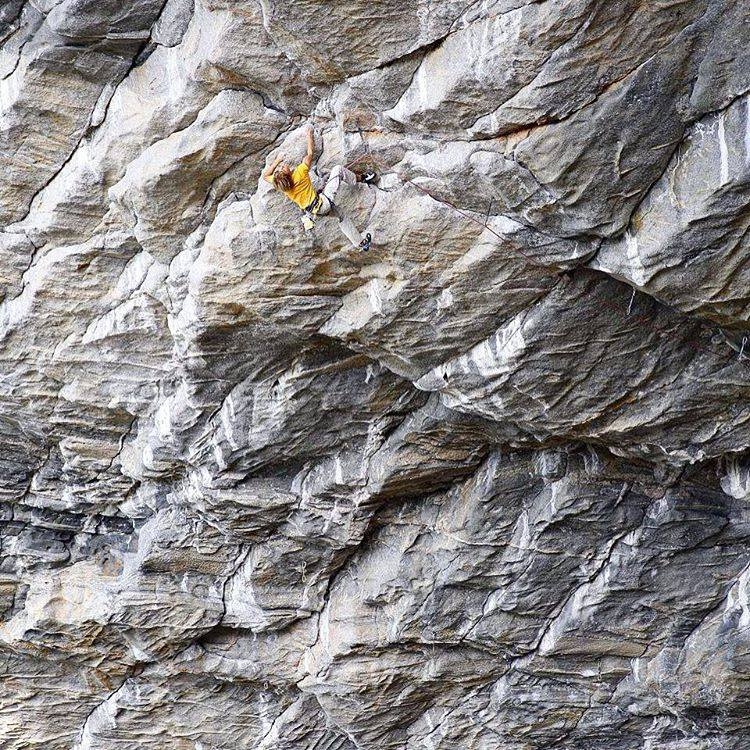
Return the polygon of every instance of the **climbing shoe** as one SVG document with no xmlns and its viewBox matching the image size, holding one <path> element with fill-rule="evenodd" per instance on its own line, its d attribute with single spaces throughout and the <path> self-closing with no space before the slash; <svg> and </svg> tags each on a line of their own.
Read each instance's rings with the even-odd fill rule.
<svg viewBox="0 0 750 750">
<path fill-rule="evenodd" d="M 360 176 L 361 182 L 368 184 L 373 184 L 377 180 L 377 176 L 375 172 L 371 169 L 366 169 Z"/>
<path fill-rule="evenodd" d="M 363 252 L 367 252 L 370 250 L 371 240 L 371 234 L 367 233 L 364 238 L 359 245 L 359 249 Z"/>
</svg>

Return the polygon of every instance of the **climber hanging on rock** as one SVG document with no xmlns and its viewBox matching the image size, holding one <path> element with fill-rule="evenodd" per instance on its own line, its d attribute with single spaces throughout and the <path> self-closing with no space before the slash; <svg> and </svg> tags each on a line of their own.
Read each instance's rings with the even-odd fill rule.
<svg viewBox="0 0 750 750">
<path fill-rule="evenodd" d="M 314 145 L 314 135 L 313 128 L 309 127 L 307 133 L 307 152 L 302 162 L 292 170 L 280 154 L 264 172 L 263 177 L 300 208 L 305 229 L 310 230 L 314 227 L 316 218 L 330 214 L 332 210 L 339 219 L 341 231 L 355 248 L 366 252 L 370 249 L 371 237 L 369 233 L 362 235 L 351 220 L 343 214 L 334 201 L 342 182 L 351 186 L 359 181 L 371 184 L 375 179 L 375 173 L 370 170 L 359 176 L 342 165 L 334 167 L 322 191 L 317 192 L 308 173 L 313 163 Z"/>
</svg>

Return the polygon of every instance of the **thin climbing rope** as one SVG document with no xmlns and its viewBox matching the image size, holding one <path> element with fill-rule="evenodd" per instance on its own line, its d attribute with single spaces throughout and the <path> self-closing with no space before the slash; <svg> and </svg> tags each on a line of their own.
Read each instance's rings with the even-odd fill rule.
<svg viewBox="0 0 750 750">
<path fill-rule="evenodd" d="M 473 215 L 457 206 L 450 201 L 444 198 L 439 198 L 429 191 L 412 180 L 407 178 L 402 178 L 403 184 L 410 184 L 433 200 L 448 206 L 461 215 L 476 224 L 502 241 L 507 239 L 487 225 L 489 218 L 489 209 L 487 221 L 483 222 Z M 352 166 L 362 161 L 370 160 L 379 169 L 381 165 L 374 155 L 370 153 L 349 162 L 345 167 L 349 169 Z M 518 248 L 514 248 L 513 251 L 522 256 L 530 263 L 545 270 L 549 270 L 548 266 L 542 263 Z"/>
<path fill-rule="evenodd" d="M 506 238 L 491 228 L 488 223 L 492 200 L 484 223 L 473 215 L 457 206 L 449 200 L 437 197 L 429 191 L 408 178 L 400 178 L 403 184 L 410 184 L 433 200 L 447 206 L 462 216 L 473 222 L 503 242 Z M 373 153 L 369 150 L 369 146 L 365 143 L 368 152 L 351 161 L 345 167 L 349 169 L 360 162 L 369 161 L 383 174 L 382 165 Z M 511 252 L 521 256 L 531 264 L 548 272 L 551 270 L 549 265 L 540 262 L 517 247 L 509 247 Z M 704 346 L 691 336 L 684 340 L 691 348 L 713 355 L 718 354 L 715 350 Z M 749 368 L 750 357 L 743 357 L 747 337 L 743 337 L 742 346 L 738 357 L 735 361 Z M 606 299 L 597 301 L 602 306 L 608 308 L 619 314 L 623 313 L 620 307 Z M 639 325 L 650 320 L 652 316 L 644 314 L 629 320 L 631 324 Z M 626 317 L 629 319 L 637 289 L 633 286 L 631 298 L 627 307 Z M 687 295 L 689 299 L 700 305 L 700 301 Z M 700 321 L 702 325 L 706 326 L 706 321 Z M 651 299 L 657 300 L 647 295 Z"/>
</svg>

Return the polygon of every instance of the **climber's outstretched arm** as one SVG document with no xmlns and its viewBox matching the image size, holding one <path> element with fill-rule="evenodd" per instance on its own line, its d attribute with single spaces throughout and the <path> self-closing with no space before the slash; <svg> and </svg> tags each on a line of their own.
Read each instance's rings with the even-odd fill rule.
<svg viewBox="0 0 750 750">
<path fill-rule="evenodd" d="M 312 168 L 314 149 L 314 131 L 312 126 L 309 126 L 307 132 L 307 151 L 306 155 L 303 160 L 303 162 L 308 168 Z"/>
<path fill-rule="evenodd" d="M 273 174 L 275 170 L 282 161 L 284 161 L 284 155 L 280 154 L 263 173 L 262 175 L 265 180 L 273 185 Z"/>
</svg>

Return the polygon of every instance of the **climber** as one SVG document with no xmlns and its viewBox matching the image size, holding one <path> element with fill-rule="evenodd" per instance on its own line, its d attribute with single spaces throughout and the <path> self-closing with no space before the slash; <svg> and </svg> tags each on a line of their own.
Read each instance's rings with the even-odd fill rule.
<svg viewBox="0 0 750 750">
<path fill-rule="evenodd" d="M 263 173 L 263 178 L 299 206 L 302 213 L 302 221 L 307 231 L 314 227 L 316 217 L 328 215 L 335 207 L 342 232 L 355 248 L 366 252 L 370 249 L 371 237 L 369 233 L 362 235 L 351 220 L 340 211 L 334 200 L 342 183 L 352 185 L 359 181 L 371 184 L 375 178 L 374 172 L 368 171 L 359 176 L 343 166 L 337 166 L 332 170 L 329 178 L 321 192 L 316 192 L 308 172 L 313 164 L 314 142 L 314 133 L 311 125 L 307 132 L 307 153 L 301 163 L 292 170 L 280 154 Z"/>
</svg>

